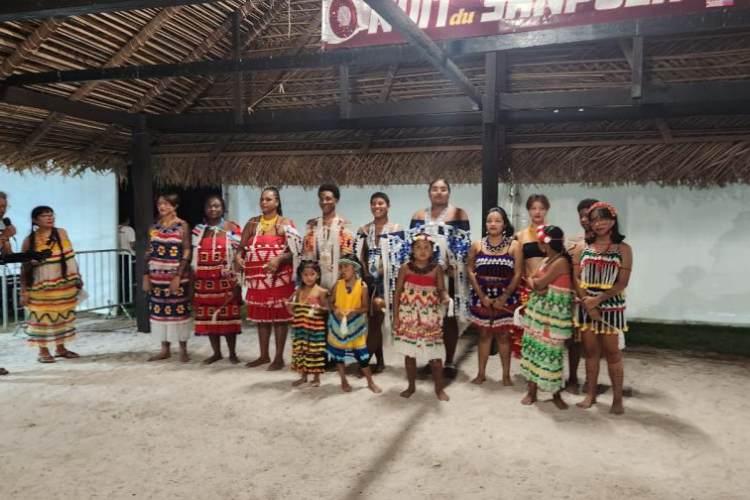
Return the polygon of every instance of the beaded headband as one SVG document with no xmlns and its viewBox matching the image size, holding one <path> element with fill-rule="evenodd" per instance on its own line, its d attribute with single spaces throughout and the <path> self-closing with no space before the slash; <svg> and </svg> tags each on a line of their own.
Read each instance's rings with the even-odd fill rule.
<svg viewBox="0 0 750 500">
<path fill-rule="evenodd" d="M 352 265 L 355 269 L 360 270 L 362 266 L 361 265 L 358 260 L 357 260 L 352 256 L 348 255 L 344 255 L 339 258 L 339 264 L 345 264 Z"/>
<path fill-rule="evenodd" d="M 600 201 L 595 203 L 589 208 L 588 213 L 592 213 L 595 209 L 605 209 L 610 212 L 614 218 L 618 218 L 618 213 L 616 208 L 612 204 L 602 201 Z"/>
<path fill-rule="evenodd" d="M 426 241 L 430 243 L 430 244 L 434 244 L 434 240 L 433 239 L 430 235 L 426 233 L 420 232 L 415 235 L 412 239 L 412 243 L 416 243 L 418 241 Z"/>
</svg>

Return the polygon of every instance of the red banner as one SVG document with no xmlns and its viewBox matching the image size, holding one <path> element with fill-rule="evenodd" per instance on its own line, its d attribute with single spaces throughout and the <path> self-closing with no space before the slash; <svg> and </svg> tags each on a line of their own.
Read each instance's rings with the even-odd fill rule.
<svg viewBox="0 0 750 500">
<path fill-rule="evenodd" d="M 730 7 L 740 4 L 750 5 L 748 0 L 473 0 L 394 0 L 424 32 L 434 40 L 441 40 L 501 34 L 569 26 L 614 22 L 620 20 L 695 13 L 714 8 Z M 404 43 L 404 39 L 362 0 L 323 0 L 322 25 L 322 42 L 329 47 L 352 47 Z"/>
</svg>

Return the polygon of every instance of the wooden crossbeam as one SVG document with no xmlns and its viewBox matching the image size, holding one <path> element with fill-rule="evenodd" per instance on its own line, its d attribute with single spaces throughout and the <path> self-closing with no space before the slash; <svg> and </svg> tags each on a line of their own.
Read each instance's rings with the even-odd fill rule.
<svg viewBox="0 0 750 500">
<path fill-rule="evenodd" d="M 78 16 L 105 12 L 160 8 L 191 4 L 213 3 L 220 0 L 1 0 L 0 5 L 0 22 L 35 19 Z"/>
</svg>

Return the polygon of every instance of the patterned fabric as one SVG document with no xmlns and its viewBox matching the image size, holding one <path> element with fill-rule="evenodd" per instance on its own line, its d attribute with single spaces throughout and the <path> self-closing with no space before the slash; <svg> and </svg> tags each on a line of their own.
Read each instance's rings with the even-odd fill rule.
<svg viewBox="0 0 750 500">
<path fill-rule="evenodd" d="M 618 247 L 612 250 L 608 249 L 603 252 L 598 252 L 591 246 L 587 245 L 582 252 L 580 260 L 580 281 L 579 285 L 590 297 L 594 297 L 612 288 L 617 280 L 622 263 L 622 256 Z M 576 317 L 576 325 L 583 331 L 590 330 L 597 334 L 617 334 L 629 330 L 625 317 L 626 302 L 624 293 L 620 293 L 606 300 L 599 306 L 603 322 L 592 320 L 585 309 L 579 305 Z"/>
<path fill-rule="evenodd" d="M 303 254 L 306 259 L 317 261 L 321 269 L 321 286 L 329 290 L 333 288 L 338 278 L 338 263 L 340 255 L 354 254 L 354 239 L 352 233 L 346 229 L 346 221 L 337 216 L 331 222 L 328 226 L 324 225 L 321 217 L 309 221 L 307 230 L 303 242 Z"/>
<path fill-rule="evenodd" d="M 189 283 L 189 276 L 186 272 L 181 276 L 180 285 L 176 293 L 172 294 L 169 289 L 170 281 L 177 272 L 184 254 L 183 245 L 184 231 L 188 230 L 179 220 L 166 228 L 158 223 L 152 226 L 150 233 L 150 239 L 148 269 L 151 286 L 151 291 L 148 301 L 152 334 L 162 342 L 184 342 L 188 340 L 192 331 L 191 306 Z"/>
<path fill-rule="evenodd" d="M 355 238 L 355 254 L 362 262 L 365 266 L 368 274 L 372 280 L 371 296 L 379 297 L 383 297 L 385 292 L 384 279 L 384 265 L 382 256 L 381 239 L 386 238 L 388 234 L 396 230 L 397 224 L 386 223 L 383 227 L 380 234 L 376 236 L 375 231 L 375 222 L 371 222 L 364 227 L 359 229 Z"/>
<path fill-rule="evenodd" d="M 436 275 L 432 273 L 421 275 L 409 272 L 405 275 L 403 290 L 399 298 L 399 323 L 394 330 L 393 341 L 395 350 L 403 355 L 416 358 L 420 362 L 426 362 L 435 359 L 442 359 L 444 354 L 444 348 L 442 331 L 443 311 L 437 286 Z"/>
<path fill-rule="evenodd" d="M 292 360 L 291 369 L 302 374 L 324 373 L 325 369 L 326 337 L 326 310 L 316 306 L 319 302 L 311 298 L 304 304 L 295 304 L 292 325 Z"/>
<path fill-rule="evenodd" d="M 26 329 L 29 344 L 45 348 L 50 344 L 60 345 L 73 339 L 76 335 L 75 324 L 76 315 L 75 310 L 78 301 L 80 278 L 73 248 L 69 240 L 61 236 L 61 244 L 35 242 L 35 251 L 51 250 L 52 255 L 40 264 L 33 267 L 33 284 L 27 289 L 28 295 L 27 309 L 29 314 Z M 62 275 L 61 264 L 64 260 L 67 265 L 66 276 Z"/>
<path fill-rule="evenodd" d="M 349 315 L 345 322 L 340 320 L 333 314 L 329 314 L 328 321 L 327 351 L 332 360 L 338 363 L 343 363 L 348 358 L 354 358 L 361 364 L 366 364 L 369 360 L 370 356 L 367 349 L 367 318 L 365 313 L 360 313 L 353 315 Z M 358 279 L 352 288 L 352 292 L 347 292 L 345 280 L 341 280 L 337 282 L 333 292 L 335 299 L 335 306 L 344 313 L 362 308 L 362 280 Z"/>
<path fill-rule="evenodd" d="M 241 333 L 240 299 L 236 293 L 237 281 L 232 266 L 235 251 L 239 244 L 240 228 L 236 223 L 224 224 L 224 229 L 214 229 L 209 232 L 204 224 L 196 226 L 193 231 L 194 281 L 193 306 L 195 310 L 195 335 L 224 335 Z M 216 312 L 215 322 L 213 316 Z"/>
<path fill-rule="evenodd" d="M 483 293 L 490 299 L 496 299 L 502 295 L 513 279 L 515 266 L 515 258 L 508 253 L 502 254 L 485 253 L 483 249 L 476 254 L 474 269 L 477 281 Z M 472 288 L 470 298 L 468 315 L 471 322 L 475 325 L 493 332 L 507 332 L 517 329 L 513 324 L 513 315 L 516 308 L 519 304 L 519 298 L 517 293 L 512 294 L 505 306 L 508 310 L 499 310 L 486 307 L 482 305 L 479 295 Z"/>
<path fill-rule="evenodd" d="M 537 384 L 540 390 L 557 393 L 563 386 L 563 361 L 565 349 L 565 341 L 573 336 L 573 302 L 574 298 L 570 275 L 564 274 L 554 280 L 549 286 L 546 292 L 532 292 L 527 305 L 524 320 L 525 327 L 522 344 L 521 374 L 528 380 Z M 535 275 L 541 277 L 547 271 L 542 266 Z"/>
<path fill-rule="evenodd" d="M 254 236 L 245 253 L 245 284 L 247 288 L 246 297 L 248 320 L 259 323 L 289 322 L 292 318 L 284 304 L 294 292 L 294 270 L 292 264 L 287 262 L 279 266 L 276 274 L 267 274 L 262 267 L 272 259 L 283 254 L 289 250 L 288 232 L 297 232 L 289 225 L 289 231 L 285 230 L 283 235 L 263 234 Z"/>
</svg>

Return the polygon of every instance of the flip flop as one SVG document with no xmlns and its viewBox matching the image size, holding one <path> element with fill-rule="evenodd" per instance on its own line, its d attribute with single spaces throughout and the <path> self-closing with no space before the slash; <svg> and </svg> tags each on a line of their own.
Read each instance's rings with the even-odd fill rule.
<svg viewBox="0 0 750 500">
<path fill-rule="evenodd" d="M 73 359 L 81 357 L 76 353 L 72 351 L 67 350 L 63 353 L 57 353 L 53 356 L 56 358 L 60 358 Z"/>
<path fill-rule="evenodd" d="M 48 363 L 55 363 L 55 358 L 50 355 L 46 355 L 48 356 L 39 356 L 38 358 L 38 362 L 41 363 L 47 364 Z"/>
</svg>

